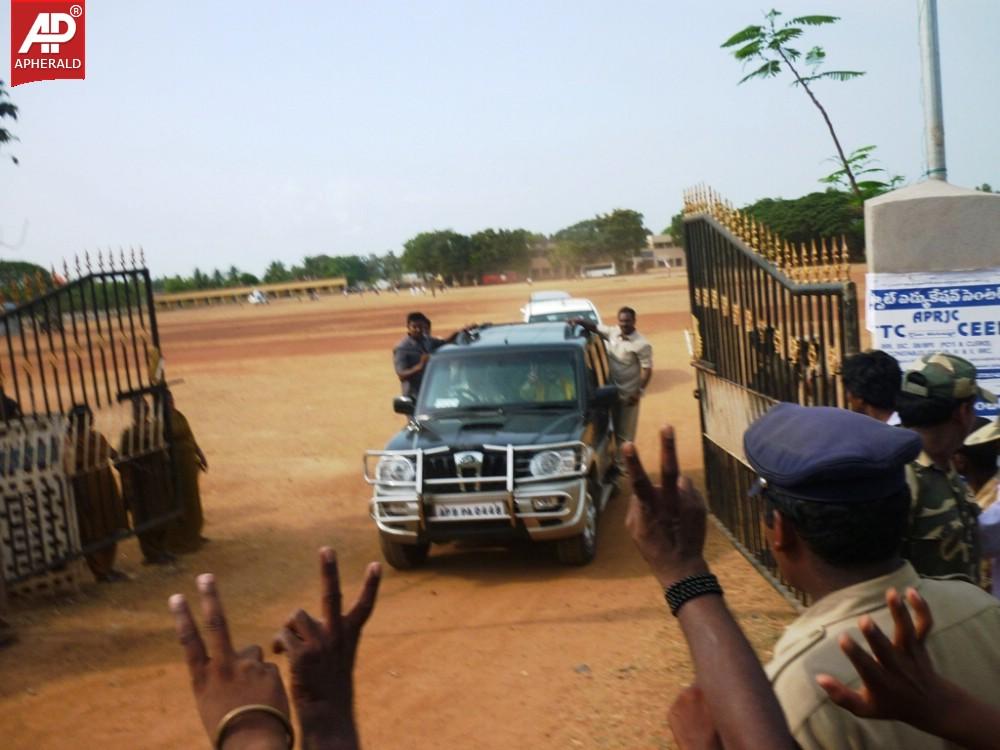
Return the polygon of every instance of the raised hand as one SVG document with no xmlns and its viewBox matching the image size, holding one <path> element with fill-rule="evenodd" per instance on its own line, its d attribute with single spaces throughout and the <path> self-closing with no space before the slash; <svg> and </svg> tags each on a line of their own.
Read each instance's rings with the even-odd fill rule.
<svg viewBox="0 0 1000 750">
<path fill-rule="evenodd" d="M 935 672 L 924 642 L 933 625 L 933 619 L 928 605 L 915 589 L 907 589 L 906 597 L 915 614 L 915 625 L 900 594 L 892 588 L 886 592 L 886 601 L 894 622 L 895 632 L 891 642 L 869 616 L 860 617 L 858 625 L 873 653 L 868 653 L 846 633 L 840 637 L 839 645 L 857 671 L 864 684 L 860 690 L 852 690 L 835 678 L 826 674 L 816 675 L 816 681 L 828 694 L 833 702 L 860 717 L 903 721 L 920 727 L 941 710 L 942 702 L 950 696 L 953 686 Z"/>
<path fill-rule="evenodd" d="M 358 740 L 353 714 L 353 671 L 357 649 L 362 630 L 374 607 L 382 570 L 377 562 L 369 564 L 361 593 L 348 613 L 342 614 L 342 598 L 336 554 L 326 546 L 320 552 L 322 587 L 322 623 L 316 620 L 303 610 L 298 610 L 289 618 L 274 644 L 274 652 L 287 652 L 291 673 L 291 694 L 300 722 L 304 748 L 358 748 Z"/>
<path fill-rule="evenodd" d="M 223 719 L 233 710 L 245 706 L 269 706 L 282 714 L 287 720 L 290 715 L 288 700 L 277 665 L 263 661 L 261 647 L 252 645 L 237 653 L 233 648 L 223 607 L 212 574 L 198 576 L 197 582 L 207 638 L 203 640 L 184 596 L 177 593 L 169 598 L 169 607 L 174 616 L 176 631 L 183 650 L 191 679 L 192 689 L 200 718 L 209 737 L 215 738 Z M 225 750 L 240 748 L 289 748 L 291 744 L 285 725 L 280 720 L 264 711 L 257 710 L 242 714 L 227 725 Z"/>
<path fill-rule="evenodd" d="M 636 446 L 627 442 L 621 449 L 632 481 L 633 491 L 626 517 L 626 527 L 653 573 L 664 588 L 684 577 L 709 572 L 703 554 L 706 532 L 706 509 L 704 501 L 687 478 L 680 476 L 673 427 L 667 426 L 661 430 L 661 484 L 658 488 L 652 484 L 641 463 Z"/>
</svg>

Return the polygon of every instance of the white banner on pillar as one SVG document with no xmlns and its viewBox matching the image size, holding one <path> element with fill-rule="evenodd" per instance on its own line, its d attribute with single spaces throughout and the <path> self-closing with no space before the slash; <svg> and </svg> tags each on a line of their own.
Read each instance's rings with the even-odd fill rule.
<svg viewBox="0 0 1000 750">
<path fill-rule="evenodd" d="M 1000 395 L 1000 267 L 982 270 L 932 273 L 867 273 L 866 325 L 871 334 L 873 348 L 882 349 L 896 358 L 904 369 L 926 353 L 943 352 L 963 357 L 977 365 L 979 384 Z M 997 417 L 1000 411 L 996 405 L 979 402 L 976 407 L 978 415 Z"/>
</svg>

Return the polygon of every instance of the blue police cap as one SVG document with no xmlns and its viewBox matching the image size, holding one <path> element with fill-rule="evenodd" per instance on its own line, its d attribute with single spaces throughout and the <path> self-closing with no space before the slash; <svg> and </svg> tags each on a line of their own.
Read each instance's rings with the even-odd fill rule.
<svg viewBox="0 0 1000 750">
<path fill-rule="evenodd" d="M 744 451 L 748 461 L 767 487 L 789 497 L 816 502 L 860 503 L 882 499 L 906 487 L 904 466 L 919 455 L 922 440 L 911 430 L 889 426 L 873 418 L 843 409 L 828 407 L 805 407 L 788 403 L 779 403 L 755 422 L 744 434 Z"/>
</svg>

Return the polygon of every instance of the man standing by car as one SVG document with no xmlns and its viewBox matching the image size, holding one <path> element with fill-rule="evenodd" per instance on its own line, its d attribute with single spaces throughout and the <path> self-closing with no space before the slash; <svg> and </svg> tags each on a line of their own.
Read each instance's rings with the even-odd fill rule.
<svg viewBox="0 0 1000 750">
<path fill-rule="evenodd" d="M 636 311 L 630 307 L 624 306 L 618 312 L 618 326 L 598 325 L 578 317 L 567 322 L 572 325 L 579 325 L 589 331 L 599 333 L 606 341 L 612 380 L 619 390 L 619 398 L 611 413 L 618 445 L 634 441 L 638 422 L 639 402 L 652 375 L 652 348 L 647 339 L 636 330 Z"/>
<path fill-rule="evenodd" d="M 421 312 L 415 311 L 407 315 L 407 334 L 392 351 L 395 371 L 401 383 L 403 396 L 407 396 L 416 401 L 420 388 L 425 367 L 431 354 L 445 344 L 453 343 L 458 334 L 468 329 L 460 329 L 446 339 L 433 338 L 430 334 L 431 321 Z"/>
</svg>

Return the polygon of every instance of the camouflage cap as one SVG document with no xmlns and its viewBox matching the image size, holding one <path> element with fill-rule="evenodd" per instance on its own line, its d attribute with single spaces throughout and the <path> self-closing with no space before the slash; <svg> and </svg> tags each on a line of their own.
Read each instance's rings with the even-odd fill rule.
<svg viewBox="0 0 1000 750">
<path fill-rule="evenodd" d="M 1000 440 L 1000 420 L 989 421 L 972 432 L 968 436 L 964 442 L 964 446 L 974 446 Z"/>
<path fill-rule="evenodd" d="M 949 400 L 961 400 L 976 396 L 993 403 L 997 403 L 997 396 L 976 384 L 976 367 L 967 360 L 951 354 L 935 353 L 924 356 L 904 371 L 902 380 L 901 391 L 919 397 Z"/>
</svg>

